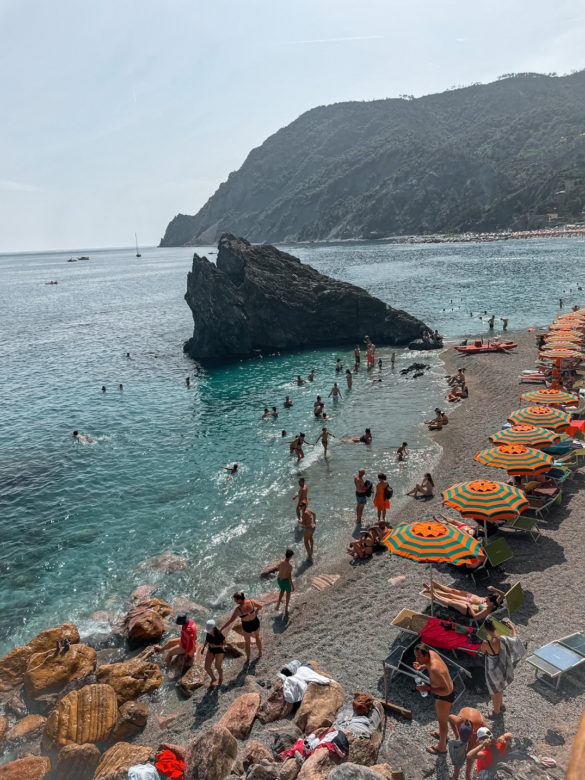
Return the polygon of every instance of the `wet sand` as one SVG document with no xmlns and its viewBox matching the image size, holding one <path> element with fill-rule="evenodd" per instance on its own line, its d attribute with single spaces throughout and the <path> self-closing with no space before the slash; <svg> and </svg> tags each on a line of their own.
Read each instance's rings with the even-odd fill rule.
<svg viewBox="0 0 585 780">
<path fill-rule="evenodd" d="M 429 573 L 425 565 L 379 553 L 371 560 L 353 565 L 343 551 L 355 528 L 351 519 L 340 520 L 339 534 L 330 542 L 316 534 L 316 562 L 311 566 L 297 562 L 299 584 L 324 572 L 342 575 L 334 585 L 320 592 L 310 590 L 300 593 L 291 605 L 290 619 L 285 621 L 268 605 L 261 614 L 264 657 L 245 670 L 241 660 L 226 662 L 224 687 L 219 694 L 198 690 L 191 700 L 178 702 L 171 691 L 160 691 L 157 710 L 180 715 L 163 733 L 151 718 L 140 744 L 156 744 L 158 738 L 186 745 L 196 730 L 210 727 L 241 692 L 247 674 L 254 674 L 257 681 L 274 680 L 279 668 L 290 659 L 314 660 L 345 687 L 347 704 L 353 691 L 362 690 L 379 696 L 383 690 L 382 663 L 398 634 L 389 624 L 402 608 L 428 612 L 430 602 L 418 594 Z M 530 650 L 583 627 L 582 581 L 585 568 L 582 551 L 582 520 L 585 508 L 585 472 L 579 472 L 563 489 L 563 503 L 540 525 L 541 537 L 535 544 L 527 534 L 506 533 L 515 558 L 479 581 L 475 592 L 485 595 L 488 583 L 504 590 L 520 580 L 527 603 L 513 618 L 520 637 Z M 390 516 L 391 523 L 428 517 L 441 510 L 440 492 L 455 482 L 476 478 L 505 479 L 506 473 L 473 461 L 474 452 L 488 445 L 488 435 L 501 427 L 511 410 L 521 407 L 520 395 L 535 386 L 518 384 L 519 371 L 533 365 L 536 354 L 533 334 L 511 334 L 520 344 L 514 353 L 461 357 L 451 348 L 444 352 L 447 371 L 452 374 L 458 365 L 465 366 L 471 396 L 456 407 L 444 402 L 451 421 L 444 429 L 431 434 L 444 450 L 433 476 L 437 488 L 433 501 L 421 502 L 413 499 L 398 513 Z M 494 722 L 495 734 L 512 731 L 518 748 L 557 759 L 559 769 L 547 770 L 549 778 L 561 778 L 585 702 L 585 674 L 575 683 L 566 683 L 559 694 L 535 681 L 533 668 L 521 661 L 513 684 L 504 692 L 505 714 Z M 413 710 L 413 722 L 388 717 L 379 760 L 405 772 L 406 778 L 449 778 L 450 762 L 427 754 L 424 746 L 436 743 L 428 734 L 436 725 L 431 697 L 422 699 L 407 677 L 393 683 L 389 700 Z M 457 708 L 473 705 L 485 713 L 491 709 L 481 662 L 462 661 L 474 674 Z M 474 590 L 473 580 L 455 567 L 443 565 L 435 568 L 435 575 L 443 583 Z M 513 763 L 514 777 L 547 777 L 533 763 Z M 319 551 L 327 543 L 339 549 L 339 560 L 326 568 L 320 564 Z M 256 722 L 250 736 L 260 738 L 267 729 Z M 363 518 L 374 520 L 375 510 L 369 501 Z M 404 577 L 398 584 L 389 584 L 389 578 Z"/>
</svg>

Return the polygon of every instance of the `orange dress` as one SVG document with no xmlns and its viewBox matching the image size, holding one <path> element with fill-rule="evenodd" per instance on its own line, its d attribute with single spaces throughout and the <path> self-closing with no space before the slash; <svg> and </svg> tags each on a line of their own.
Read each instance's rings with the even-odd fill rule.
<svg viewBox="0 0 585 780">
<path fill-rule="evenodd" d="M 378 483 L 376 487 L 376 491 L 375 496 L 373 503 L 376 508 L 380 510 L 386 509 L 387 511 L 390 507 L 390 500 L 384 498 L 386 483 Z"/>
</svg>

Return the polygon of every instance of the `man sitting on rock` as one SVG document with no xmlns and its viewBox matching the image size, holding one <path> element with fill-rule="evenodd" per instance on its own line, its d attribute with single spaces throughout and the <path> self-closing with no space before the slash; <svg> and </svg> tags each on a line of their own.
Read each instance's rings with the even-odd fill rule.
<svg viewBox="0 0 585 780">
<path fill-rule="evenodd" d="M 180 637 L 169 640 L 164 646 L 158 645 L 153 646 L 156 652 L 162 652 L 169 651 L 166 656 L 165 663 L 169 665 L 176 663 L 181 674 L 187 669 L 193 665 L 194 658 L 196 650 L 197 630 L 193 620 L 188 618 L 187 614 L 179 614 L 176 619 L 176 624 L 182 626 Z"/>
</svg>

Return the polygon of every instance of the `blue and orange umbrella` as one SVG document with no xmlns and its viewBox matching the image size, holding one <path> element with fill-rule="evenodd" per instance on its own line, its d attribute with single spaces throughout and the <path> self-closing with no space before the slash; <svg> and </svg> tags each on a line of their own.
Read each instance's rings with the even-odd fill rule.
<svg viewBox="0 0 585 780">
<path fill-rule="evenodd" d="M 556 431 L 563 431 L 571 424 L 571 415 L 556 409 L 547 406 L 535 405 L 510 412 L 508 421 L 513 424 L 522 424 L 526 423 L 541 426 Z"/>
<path fill-rule="evenodd" d="M 550 388 L 543 388 L 538 390 L 532 391 L 525 393 L 521 396 L 520 400 L 539 405 L 578 405 L 579 401 L 578 394 L 570 393 L 561 390 Z"/>
<path fill-rule="evenodd" d="M 494 433 L 489 438 L 491 442 L 497 445 L 504 444 L 523 444 L 530 447 L 543 448 L 556 444 L 560 439 L 560 434 L 554 432 L 543 427 L 530 424 L 517 424 Z"/>
<path fill-rule="evenodd" d="M 554 465 L 554 458 L 538 449 L 527 447 L 522 444 L 514 444 L 504 444 L 477 452 L 473 459 L 481 463 L 504 469 L 512 476 L 518 476 L 548 472 Z"/>
<path fill-rule="evenodd" d="M 494 521 L 511 519 L 528 507 L 529 503 L 524 492 L 513 486 L 505 483 L 487 480 L 474 480 L 453 485 L 442 493 L 444 503 L 456 509 L 463 517 L 486 521 Z"/>
</svg>

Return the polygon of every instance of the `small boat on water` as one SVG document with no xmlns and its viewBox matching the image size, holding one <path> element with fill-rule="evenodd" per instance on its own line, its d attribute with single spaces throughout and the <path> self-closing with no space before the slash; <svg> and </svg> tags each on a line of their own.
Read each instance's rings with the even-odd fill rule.
<svg viewBox="0 0 585 780">
<path fill-rule="evenodd" d="M 89 260 L 89 256 L 80 256 L 78 257 L 71 257 L 66 261 L 72 263 L 73 262 Z"/>
<path fill-rule="evenodd" d="M 475 340 L 473 344 L 458 346 L 454 347 L 457 351 L 466 354 L 478 354 L 485 353 L 506 352 L 517 347 L 517 344 L 509 340 L 494 339 L 485 343 L 481 340 Z"/>
</svg>

